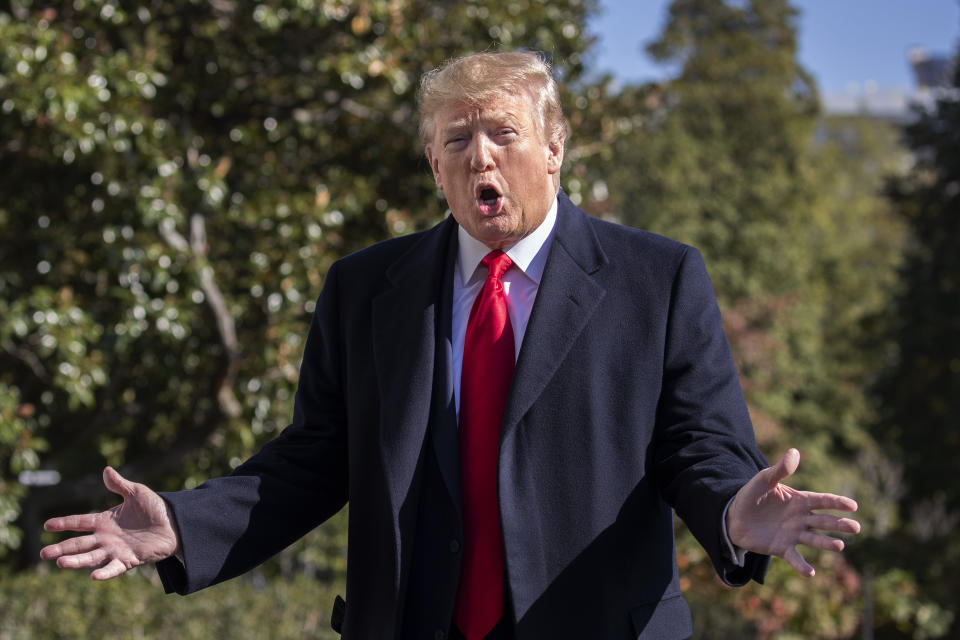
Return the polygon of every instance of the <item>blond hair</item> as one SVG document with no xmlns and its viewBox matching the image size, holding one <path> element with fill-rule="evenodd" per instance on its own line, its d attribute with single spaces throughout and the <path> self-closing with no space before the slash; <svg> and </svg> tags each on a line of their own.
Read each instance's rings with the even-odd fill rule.
<svg viewBox="0 0 960 640">
<path fill-rule="evenodd" d="M 423 76 L 419 90 L 420 118 L 419 131 L 421 140 L 425 146 L 431 143 L 434 135 L 436 113 L 450 106 L 460 104 L 479 106 L 489 105 L 507 96 L 528 95 L 535 108 L 535 119 L 545 142 L 549 144 L 558 143 L 562 149 L 569 134 L 568 124 L 563 114 L 558 86 L 551 73 L 551 67 L 541 55 L 530 52 L 481 52 L 452 59 Z"/>
</svg>

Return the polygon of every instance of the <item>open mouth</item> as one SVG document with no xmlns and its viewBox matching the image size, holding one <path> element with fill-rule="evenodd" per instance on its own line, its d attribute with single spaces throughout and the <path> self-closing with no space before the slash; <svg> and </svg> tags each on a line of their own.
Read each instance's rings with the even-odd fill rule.
<svg viewBox="0 0 960 640">
<path fill-rule="evenodd" d="M 486 215 L 494 215 L 499 212 L 501 204 L 501 194 L 494 188 L 490 186 L 481 186 L 477 192 L 477 200 L 480 211 Z"/>
</svg>

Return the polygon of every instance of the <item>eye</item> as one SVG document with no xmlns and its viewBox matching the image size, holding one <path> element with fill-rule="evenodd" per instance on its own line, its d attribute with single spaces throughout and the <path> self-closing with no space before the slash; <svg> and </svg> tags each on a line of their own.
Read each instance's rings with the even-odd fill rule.
<svg viewBox="0 0 960 640">
<path fill-rule="evenodd" d="M 501 127 L 494 130 L 494 137 L 497 143 L 501 145 L 505 145 L 513 142 L 517 135 L 516 129 L 509 127 Z"/>
<path fill-rule="evenodd" d="M 462 135 L 456 135 L 452 136 L 445 140 L 444 145 L 445 147 L 449 147 L 456 148 L 464 146 L 467 140 L 466 136 Z"/>
</svg>

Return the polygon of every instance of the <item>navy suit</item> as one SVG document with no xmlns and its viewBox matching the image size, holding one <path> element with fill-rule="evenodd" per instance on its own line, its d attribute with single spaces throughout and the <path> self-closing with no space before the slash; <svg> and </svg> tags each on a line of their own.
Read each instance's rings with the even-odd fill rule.
<svg viewBox="0 0 960 640">
<path fill-rule="evenodd" d="M 554 238 L 519 357 L 503 424 L 498 471 L 499 496 L 506 555 L 508 605 L 516 638 L 683 638 L 691 633 L 689 611 L 679 589 L 674 551 L 672 506 L 710 555 L 720 576 L 731 585 L 762 578 L 767 559 L 749 554 L 746 568 L 737 568 L 724 559 L 720 524 L 725 503 L 766 463 L 758 451 L 709 278 L 698 251 L 665 238 L 590 218 L 561 193 Z M 159 564 L 166 589 L 188 593 L 242 573 L 283 548 L 350 502 L 345 639 L 432 638 L 450 627 L 462 536 L 456 414 L 453 402 L 450 331 L 453 262 L 456 255 L 456 224 L 452 217 L 428 231 L 380 243 L 338 261 L 328 273 L 309 331 L 292 425 L 227 478 L 212 480 L 194 490 L 163 495 L 173 506 L 182 539 L 187 572 L 173 559 Z"/>
</svg>

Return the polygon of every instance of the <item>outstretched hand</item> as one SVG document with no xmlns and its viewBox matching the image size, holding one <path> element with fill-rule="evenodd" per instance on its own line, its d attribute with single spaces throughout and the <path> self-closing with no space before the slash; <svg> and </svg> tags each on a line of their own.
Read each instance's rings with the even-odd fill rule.
<svg viewBox="0 0 960 640">
<path fill-rule="evenodd" d="M 833 494 L 799 491 L 780 483 L 795 472 L 799 464 L 800 454 L 796 449 L 789 449 L 777 464 L 760 471 L 737 492 L 727 512 L 727 531 L 731 542 L 742 549 L 781 557 L 801 574 L 809 577 L 815 575 L 815 570 L 796 549 L 796 545 L 802 544 L 824 550 L 843 551 L 844 541 L 819 532 L 860 533 L 860 524 L 852 519 L 829 514 L 814 513 L 814 510 L 853 512 L 859 507 L 853 499 Z"/>
<path fill-rule="evenodd" d="M 60 568 L 82 568 L 99 567 L 90 573 L 94 580 L 106 580 L 120 575 L 133 567 L 167 558 L 179 551 L 179 541 L 171 510 L 160 496 L 145 485 L 127 480 L 110 466 L 103 471 L 103 481 L 107 489 L 123 498 L 123 503 L 100 513 L 52 518 L 44 523 L 44 529 L 53 532 L 70 531 L 89 532 L 90 535 L 76 537 L 44 547 L 41 551 L 41 558 L 56 561 Z"/>
</svg>

